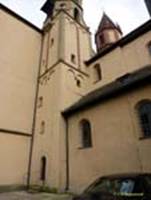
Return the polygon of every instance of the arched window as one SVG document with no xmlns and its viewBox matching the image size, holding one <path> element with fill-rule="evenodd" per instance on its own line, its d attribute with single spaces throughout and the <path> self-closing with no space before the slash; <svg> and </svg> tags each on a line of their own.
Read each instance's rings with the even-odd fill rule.
<svg viewBox="0 0 151 200">
<path fill-rule="evenodd" d="M 136 107 L 137 109 L 140 121 L 142 130 L 143 132 L 143 137 L 151 137 L 151 101 L 149 100 L 144 100 L 140 102 L 139 102 Z"/>
<path fill-rule="evenodd" d="M 41 167 L 40 176 L 40 180 L 45 181 L 46 179 L 46 167 L 47 161 L 45 156 L 44 155 L 41 159 Z"/>
<path fill-rule="evenodd" d="M 77 8 L 75 8 L 74 11 L 74 18 L 78 23 L 79 21 L 79 12 Z"/>
<path fill-rule="evenodd" d="M 94 64 L 94 76 L 95 82 L 100 81 L 102 78 L 102 74 L 100 64 L 96 64 L 95 66 Z"/>
<path fill-rule="evenodd" d="M 83 119 L 80 123 L 81 134 L 81 138 L 82 148 L 87 148 L 92 147 L 92 142 L 91 129 L 91 125 L 89 121 L 85 119 Z"/>
</svg>

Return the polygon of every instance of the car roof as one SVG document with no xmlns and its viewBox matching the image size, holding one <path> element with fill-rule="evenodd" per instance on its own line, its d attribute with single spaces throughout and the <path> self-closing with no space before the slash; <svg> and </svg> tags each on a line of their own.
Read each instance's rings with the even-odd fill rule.
<svg viewBox="0 0 151 200">
<path fill-rule="evenodd" d="M 133 177 L 144 176 L 151 176 L 151 173 L 120 173 L 122 174 L 118 174 L 106 175 L 101 177 L 97 180 L 102 179 L 104 179 L 109 178 L 107 179 L 121 178 L 131 178 L 129 177 L 133 178 L 131 177 L 135 178 Z"/>
<path fill-rule="evenodd" d="M 102 176 L 97 179 L 90 184 L 84 191 L 84 193 L 86 192 L 92 187 L 96 184 L 103 179 L 109 179 L 109 180 L 121 178 L 121 179 L 128 178 L 135 178 L 143 176 L 150 176 L 151 178 L 151 173 L 145 173 L 141 172 L 139 173 L 127 173 L 115 174 Z"/>
</svg>

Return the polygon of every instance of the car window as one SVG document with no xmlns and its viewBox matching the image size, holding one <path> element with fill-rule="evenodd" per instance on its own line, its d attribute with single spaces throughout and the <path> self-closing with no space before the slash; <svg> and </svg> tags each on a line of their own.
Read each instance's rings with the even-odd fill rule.
<svg viewBox="0 0 151 200">
<path fill-rule="evenodd" d="M 127 180 L 123 180 L 120 185 L 120 191 L 118 192 L 127 193 L 132 193 L 133 192 L 135 183 L 134 180 L 126 179 Z"/>
<path fill-rule="evenodd" d="M 133 192 L 135 184 L 135 181 L 130 179 L 110 179 L 112 180 L 108 179 L 105 179 L 101 180 L 96 183 L 90 187 L 89 188 L 87 192 L 104 192 L 113 193 L 111 194 L 116 193 L 129 193 Z"/>
<path fill-rule="evenodd" d="M 147 191 L 147 193 L 151 194 L 151 176 L 145 176 L 144 179 L 144 189 L 146 193 Z"/>
<path fill-rule="evenodd" d="M 128 195 L 126 194 L 133 195 L 142 195 L 147 192 L 148 193 L 150 194 L 151 192 L 151 176 L 140 176 L 142 177 L 126 178 L 106 178 L 100 179 L 90 186 L 86 191 L 87 192 L 91 193 L 99 192 L 103 192 L 120 195 Z"/>
<path fill-rule="evenodd" d="M 135 192 L 136 188 L 137 188 L 138 193 L 139 191 L 140 185 L 136 179 L 124 178 L 125 179 L 121 178 L 123 179 L 119 178 L 115 178 L 117 179 L 105 179 L 99 182 L 98 182 L 89 189 L 89 191 L 94 192 L 104 192 L 113 193 L 111 194 L 116 193 L 120 193 L 118 194 L 123 193 L 121 194 L 127 193 L 131 193 Z"/>
<path fill-rule="evenodd" d="M 89 187 L 89 192 L 110 192 L 110 181 L 108 179 L 104 179 L 98 182 L 90 188 Z"/>
<path fill-rule="evenodd" d="M 125 179 L 117 178 L 112 180 L 111 181 L 111 185 L 110 183 L 111 189 L 111 191 L 114 193 L 132 193 L 134 190 L 135 185 L 135 181 L 132 179 Z"/>
</svg>

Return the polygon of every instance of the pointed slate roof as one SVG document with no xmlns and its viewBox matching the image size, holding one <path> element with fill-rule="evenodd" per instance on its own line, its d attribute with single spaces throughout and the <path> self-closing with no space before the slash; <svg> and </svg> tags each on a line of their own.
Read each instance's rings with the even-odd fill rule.
<svg viewBox="0 0 151 200">
<path fill-rule="evenodd" d="M 145 3 L 147 7 L 148 11 L 151 17 L 151 0 L 145 0 Z"/>
<path fill-rule="evenodd" d="M 100 32 L 104 30 L 105 29 L 117 29 L 122 35 L 122 32 L 119 26 L 120 25 L 117 25 L 108 17 L 106 13 L 103 13 L 103 15 L 100 23 L 98 28 L 97 32 Z"/>
<path fill-rule="evenodd" d="M 42 6 L 41 10 L 45 13 L 48 15 L 46 16 L 51 16 L 52 14 L 55 2 L 55 0 L 47 0 L 43 6 Z"/>
</svg>

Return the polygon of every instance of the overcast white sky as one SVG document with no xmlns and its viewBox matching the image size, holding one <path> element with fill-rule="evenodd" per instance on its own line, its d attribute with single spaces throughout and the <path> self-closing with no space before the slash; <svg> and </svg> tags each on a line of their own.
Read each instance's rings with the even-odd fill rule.
<svg viewBox="0 0 151 200">
<path fill-rule="evenodd" d="M 93 33 L 95 32 L 100 21 L 101 20 L 102 12 L 105 11 L 113 21 L 118 23 L 121 27 L 125 35 L 149 19 L 149 16 L 143 0 L 83 0 L 84 13 L 84 17 L 87 24 L 90 28 L 91 32 Z M 46 0 L 0 0 L 1 4 L 2 3 L 13 10 L 17 13 L 25 18 L 29 21 L 38 26 L 41 27 L 45 17 L 45 13 L 44 15 L 40 10 L 40 7 L 43 5 Z"/>
</svg>

